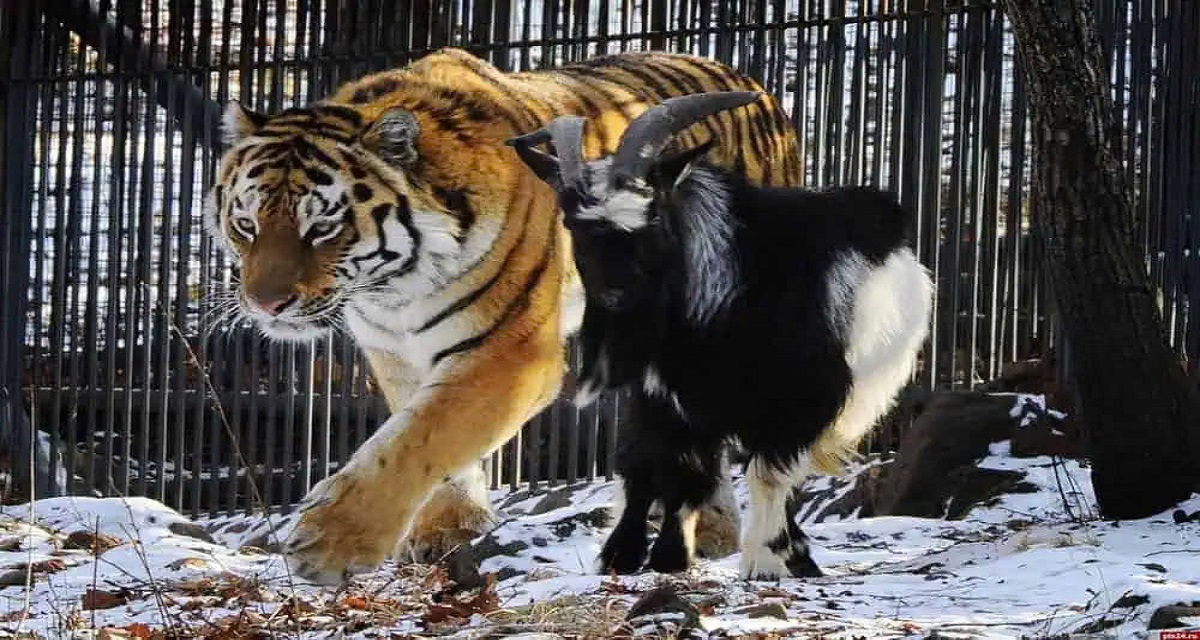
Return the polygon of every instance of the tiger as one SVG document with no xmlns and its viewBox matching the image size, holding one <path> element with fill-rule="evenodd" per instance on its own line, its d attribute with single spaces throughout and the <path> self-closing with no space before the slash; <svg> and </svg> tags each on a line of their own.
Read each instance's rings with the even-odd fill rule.
<svg viewBox="0 0 1200 640">
<path fill-rule="evenodd" d="M 305 342 L 333 331 L 345 332 L 362 351 L 391 413 L 338 471 L 315 484 L 297 506 L 298 515 L 282 549 L 293 573 L 316 583 L 337 584 L 392 557 L 436 558 L 485 531 L 495 522 L 480 461 L 514 435 L 522 425 L 558 397 L 568 372 L 567 348 L 582 319 L 584 297 L 555 193 L 535 176 L 504 141 L 569 113 L 589 119 L 583 153 L 590 158 L 613 152 L 627 124 L 647 108 L 671 96 L 717 90 L 762 90 L 761 84 L 726 65 L 700 57 L 666 52 L 623 52 L 539 70 L 507 73 L 459 48 L 445 48 L 397 68 L 354 79 L 313 103 L 267 115 L 231 101 L 225 108 L 221 124 L 224 146 L 205 206 L 207 229 L 231 255 L 240 270 L 237 297 L 242 312 L 271 340 Z M 681 149 L 716 139 L 710 158 L 762 184 L 798 185 L 804 176 L 795 131 L 776 99 L 765 93 L 749 109 L 723 113 L 694 125 L 676 139 Z"/>
</svg>

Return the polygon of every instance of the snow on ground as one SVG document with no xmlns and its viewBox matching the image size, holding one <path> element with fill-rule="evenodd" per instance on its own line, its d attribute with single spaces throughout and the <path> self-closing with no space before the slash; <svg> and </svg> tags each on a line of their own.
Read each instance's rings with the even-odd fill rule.
<svg viewBox="0 0 1200 640">
<path fill-rule="evenodd" d="M 1021 471 L 1037 491 L 1004 496 L 958 522 L 904 517 L 855 518 L 804 524 L 826 577 L 773 583 L 740 581 L 736 556 L 702 563 L 686 575 L 596 576 L 593 562 L 606 531 L 603 516 L 616 491 L 613 483 L 596 483 L 546 492 L 494 493 L 503 519 L 489 542 L 500 554 L 483 561 L 482 571 L 496 573 L 495 589 L 434 597 L 448 585 L 444 570 L 389 565 L 334 592 L 290 578 L 278 556 L 242 546 L 250 541 L 265 547 L 264 530 L 287 525 L 285 517 L 206 523 L 216 540 L 169 508 L 148 499 L 57 498 L 34 503 L 34 526 L 28 526 L 29 505 L 5 508 L 0 519 L 0 586 L 0 618 L 0 634 L 25 630 L 46 638 L 91 637 L 102 627 L 123 628 L 126 636 L 110 633 L 105 637 L 151 637 L 150 629 L 172 628 L 182 637 L 235 637 L 259 629 L 261 637 L 407 637 L 457 633 L 459 637 L 502 637 L 533 630 L 593 637 L 611 636 L 638 595 L 666 583 L 699 609 L 704 630 L 693 637 L 959 637 L 1043 637 L 1093 633 L 1095 637 L 1145 637 L 1148 618 L 1159 605 L 1200 602 L 1200 522 L 1176 524 L 1170 515 L 1117 523 L 1097 521 L 1088 470 L 1077 461 L 1010 457 L 1006 443 L 998 443 L 980 466 Z M 836 489 L 849 486 L 849 478 L 815 478 L 812 485 Z M 1200 496 L 1181 507 L 1190 514 L 1200 509 Z"/>
</svg>

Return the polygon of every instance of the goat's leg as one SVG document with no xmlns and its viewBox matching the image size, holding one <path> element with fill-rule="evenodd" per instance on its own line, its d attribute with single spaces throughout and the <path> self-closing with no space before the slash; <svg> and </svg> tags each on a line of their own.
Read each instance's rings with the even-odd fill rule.
<svg viewBox="0 0 1200 640">
<path fill-rule="evenodd" d="M 661 461 L 671 455 L 674 447 L 665 445 L 658 426 L 659 415 L 642 394 L 635 394 L 632 398 L 633 415 L 631 421 L 623 425 L 618 435 L 618 448 L 616 452 L 615 469 L 621 480 L 621 505 L 616 506 L 621 511 L 617 523 L 602 548 L 599 559 L 599 570 L 603 573 L 615 572 L 625 574 L 640 571 L 647 555 L 648 523 L 651 508 L 661 497 L 657 467 Z"/>
<path fill-rule="evenodd" d="M 678 501 L 664 501 L 662 524 L 659 535 L 655 542 L 651 552 L 649 566 L 652 570 L 662 573 L 673 573 L 687 570 L 694 555 L 695 545 L 695 529 L 699 511 Z"/>
<path fill-rule="evenodd" d="M 689 432 L 676 432 L 670 435 L 677 448 L 676 455 L 662 461 L 656 469 L 659 493 L 662 497 L 663 517 L 660 533 L 651 551 L 650 568 L 658 572 L 669 573 L 684 571 L 692 564 L 696 550 L 696 528 L 701 510 L 715 499 L 722 470 L 722 445 L 693 429 Z M 689 442 L 687 447 L 679 447 L 678 442 Z M 688 427 L 681 420 L 678 425 L 684 430 Z"/>
<path fill-rule="evenodd" d="M 649 476 L 644 474 L 633 474 L 622 479 L 623 508 L 617 523 L 603 545 L 599 558 L 599 572 L 606 574 L 612 572 L 627 574 L 638 572 L 644 563 L 647 552 L 648 520 L 650 507 L 654 501 L 653 486 Z"/>
<path fill-rule="evenodd" d="M 787 507 L 788 498 L 807 467 L 807 456 L 803 457 L 799 463 L 788 469 L 780 469 L 756 454 L 747 466 L 747 479 L 750 496 L 748 524 L 742 543 L 741 573 L 744 578 L 760 580 L 776 580 L 784 576 L 815 577 L 823 574 L 810 556 L 807 538 L 789 515 Z"/>
</svg>

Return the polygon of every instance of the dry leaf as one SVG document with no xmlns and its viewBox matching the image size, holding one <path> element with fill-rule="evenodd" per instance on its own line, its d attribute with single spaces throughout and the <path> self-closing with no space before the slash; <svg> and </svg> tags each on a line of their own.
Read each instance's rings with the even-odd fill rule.
<svg viewBox="0 0 1200 640">
<path fill-rule="evenodd" d="M 81 608 L 85 610 L 106 609 L 112 608 L 128 602 L 128 597 L 124 594 L 115 593 L 89 588 L 82 597 Z"/>
<path fill-rule="evenodd" d="M 172 570 L 180 570 L 184 568 L 203 569 L 207 567 L 208 562 L 201 558 L 189 557 L 176 560 L 168 564 L 167 567 Z"/>
<path fill-rule="evenodd" d="M 86 531 L 76 531 L 68 535 L 64 543 L 64 548 L 89 550 L 94 555 L 99 555 L 112 548 L 123 544 L 122 540 L 114 536 Z"/>
<path fill-rule="evenodd" d="M 143 623 L 133 623 L 123 628 L 131 637 L 146 640 L 153 640 L 155 633 L 149 626 Z"/>
<path fill-rule="evenodd" d="M 500 599 L 495 590 L 495 574 L 488 573 L 485 577 L 486 583 L 476 595 L 466 600 L 451 597 L 445 602 L 431 605 L 426 613 L 422 616 L 422 620 L 428 624 L 440 624 L 452 618 L 465 619 L 477 614 L 484 614 L 492 612 L 499 608 Z"/>
<path fill-rule="evenodd" d="M 67 567 L 66 563 L 59 559 L 55 558 L 33 563 L 31 567 L 33 573 L 55 573 L 66 569 Z"/>
</svg>

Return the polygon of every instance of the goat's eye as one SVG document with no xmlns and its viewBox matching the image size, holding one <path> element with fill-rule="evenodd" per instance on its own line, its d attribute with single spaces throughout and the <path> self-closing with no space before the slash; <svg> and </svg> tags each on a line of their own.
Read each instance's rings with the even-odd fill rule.
<svg viewBox="0 0 1200 640">
<path fill-rule="evenodd" d="M 305 239 L 315 246 L 334 238 L 340 230 L 342 225 L 340 222 L 332 221 L 320 221 L 310 225 L 305 235 Z"/>
<path fill-rule="evenodd" d="M 253 240 L 256 234 L 256 224 L 254 220 L 246 217 L 241 217 L 233 219 L 232 224 L 233 228 L 240 234 L 248 240 Z"/>
</svg>

